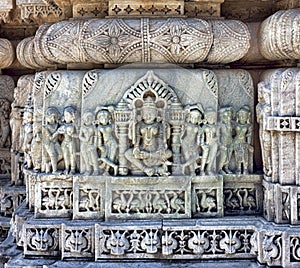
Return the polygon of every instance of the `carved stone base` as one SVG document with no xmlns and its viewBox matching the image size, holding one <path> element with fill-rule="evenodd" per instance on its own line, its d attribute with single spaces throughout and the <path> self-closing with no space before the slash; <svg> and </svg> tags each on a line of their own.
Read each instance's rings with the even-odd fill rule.
<svg viewBox="0 0 300 268">
<path fill-rule="evenodd" d="M 262 263 L 272 266 L 299 267 L 300 259 L 299 253 L 300 231 L 299 227 L 289 227 L 270 223 L 259 217 L 244 217 L 242 222 L 238 217 L 226 217 L 221 220 L 217 219 L 187 220 L 135 221 L 117 221 L 111 222 L 83 221 L 55 220 L 51 221 L 34 219 L 28 220 L 23 226 L 21 238 L 24 242 L 24 253 L 26 257 L 41 256 L 60 258 L 64 260 L 75 258 L 79 261 L 100 261 L 104 259 L 116 260 L 135 259 L 153 259 L 162 258 L 170 260 L 202 260 L 227 259 L 227 261 L 239 259 L 244 260 L 257 260 Z M 47 264 L 47 260 L 39 261 L 39 265 Z M 29 261 L 23 259 L 24 263 Z M 12 265 L 7 267 L 16 267 Z"/>
</svg>

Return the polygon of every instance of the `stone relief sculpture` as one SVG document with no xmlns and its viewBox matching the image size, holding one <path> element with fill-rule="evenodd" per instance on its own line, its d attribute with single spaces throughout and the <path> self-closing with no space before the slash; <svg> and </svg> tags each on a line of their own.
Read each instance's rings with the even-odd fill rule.
<svg viewBox="0 0 300 268">
<path fill-rule="evenodd" d="M 267 125 L 267 116 L 271 115 L 270 90 L 267 87 L 264 82 L 260 82 L 258 85 L 258 104 L 256 108 L 257 117 L 257 121 L 259 124 L 259 135 L 262 152 L 262 157 L 264 169 L 264 172 L 266 176 L 271 176 L 272 172 L 271 153 L 271 132 L 266 129 Z"/>
<path fill-rule="evenodd" d="M 252 127 L 250 123 L 251 114 L 248 106 L 244 106 L 237 112 L 236 117 L 235 136 L 233 140 L 233 149 L 235 157 L 236 164 L 236 168 L 235 173 L 240 174 L 248 174 L 249 172 L 248 165 L 249 167 L 249 157 L 253 152 L 253 148 L 251 144 L 252 142 Z"/>
<path fill-rule="evenodd" d="M 31 146 L 33 138 L 33 112 L 34 114 L 32 103 L 32 94 L 30 93 L 26 102 L 25 107 L 23 119 L 23 128 L 24 132 L 23 137 L 24 137 L 23 142 L 24 160 L 24 164 L 26 168 L 31 169 L 32 167 L 32 154 L 31 150 L 32 150 Z"/>
<path fill-rule="evenodd" d="M 6 99 L 2 98 L 1 100 L 0 98 L 0 127 L 1 131 L 0 148 L 10 147 L 11 143 L 11 139 L 10 134 L 11 131 L 10 126 L 10 102 Z"/>
<path fill-rule="evenodd" d="M 98 126 L 97 127 L 97 147 L 100 153 L 100 159 L 106 174 L 110 174 L 109 173 L 110 166 L 114 170 L 113 174 L 117 176 L 118 170 L 118 166 L 116 163 L 116 159 L 118 147 L 117 141 L 114 135 L 114 127 L 112 124 L 112 115 L 109 110 L 113 111 L 113 107 L 109 107 L 106 109 L 101 107 L 100 110 L 96 109 L 96 117 Z"/>
<path fill-rule="evenodd" d="M 184 169 L 188 169 L 188 175 L 196 175 L 197 162 L 199 162 L 200 157 L 200 148 L 201 140 L 203 135 L 201 126 L 202 120 L 203 109 L 200 105 L 199 107 L 190 107 L 186 108 L 187 116 L 187 121 L 183 127 L 184 127 L 183 135 L 181 139 L 181 151 L 184 165 Z M 184 175 L 186 172 L 183 170 Z"/>
<path fill-rule="evenodd" d="M 94 118 L 94 114 L 91 112 L 86 111 L 83 115 L 82 119 L 82 123 L 79 134 L 79 138 L 81 142 L 81 154 L 83 162 L 84 168 L 84 174 L 89 175 L 98 175 L 99 173 L 98 159 L 97 150 L 97 136 L 95 123 Z"/>
<path fill-rule="evenodd" d="M 131 125 L 130 136 L 133 146 L 126 151 L 125 156 L 129 162 L 130 162 L 137 168 L 142 171 L 148 176 L 158 175 L 163 176 L 168 174 L 168 165 L 172 165 L 168 159 L 172 156 L 172 152 L 168 147 L 168 141 L 170 137 L 170 127 L 164 120 L 164 115 L 159 112 L 159 104 L 163 110 L 165 103 L 156 103 L 154 96 L 149 95 L 142 100 L 141 103 L 135 103 L 136 109 L 140 112 L 141 119 L 139 120 L 135 117 L 136 122 Z"/>
<path fill-rule="evenodd" d="M 58 110 L 54 107 L 49 107 L 45 113 L 45 119 L 43 127 L 43 135 L 44 147 L 43 154 L 45 167 L 41 169 L 47 173 L 51 172 L 56 173 L 58 172 L 58 161 L 62 159 L 63 155 L 62 154 L 62 150 L 58 141 L 58 127 L 59 127 L 58 123 L 61 116 Z"/>
<path fill-rule="evenodd" d="M 69 174 L 74 175 L 76 170 L 76 152 L 75 137 L 76 139 L 78 135 L 76 132 L 75 122 L 76 120 L 76 110 L 73 106 L 68 106 L 64 108 L 63 113 L 63 121 L 62 119 L 63 124 L 57 130 L 53 135 L 52 139 L 56 140 L 59 133 L 63 136 L 63 140 L 61 144 L 61 149 L 63 157 L 65 168 L 64 172 L 67 176 Z"/>
<path fill-rule="evenodd" d="M 219 128 L 217 124 L 217 112 L 212 109 L 213 108 L 207 108 L 204 114 L 204 124 L 202 128 L 202 132 L 203 131 L 200 143 L 202 150 L 202 157 L 201 162 L 200 175 L 212 175 L 214 174 L 214 170 L 213 170 L 217 154 L 219 134 Z"/>
<path fill-rule="evenodd" d="M 233 112 L 231 107 L 224 107 L 219 110 L 219 115 L 220 121 L 219 125 L 220 131 L 220 154 L 219 165 L 218 169 L 220 174 L 232 174 L 232 172 L 229 168 L 230 161 L 232 156 L 233 148 L 233 131 L 232 120 Z"/>
</svg>

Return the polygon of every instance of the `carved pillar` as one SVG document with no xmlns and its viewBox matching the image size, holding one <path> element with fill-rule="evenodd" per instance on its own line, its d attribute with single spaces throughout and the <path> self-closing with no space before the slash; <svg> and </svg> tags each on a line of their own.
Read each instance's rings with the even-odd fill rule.
<svg viewBox="0 0 300 268">
<path fill-rule="evenodd" d="M 117 128 L 117 135 L 119 142 L 119 174 L 122 175 L 127 175 L 128 173 L 128 166 L 127 161 L 125 157 L 125 153 L 128 148 L 128 133 L 129 121 L 131 117 L 131 114 L 129 110 L 128 112 L 128 105 L 123 99 L 117 106 L 116 110 L 115 111 L 115 120 Z"/>
<path fill-rule="evenodd" d="M 264 215 L 268 220 L 280 223 L 285 223 L 300 224 L 298 201 L 299 202 L 300 183 L 299 179 L 300 169 L 299 163 L 300 151 L 299 141 L 300 137 L 300 114 L 299 97 L 300 69 L 296 68 L 290 68 L 288 69 L 281 69 L 272 71 L 264 75 L 262 80 L 259 84 L 259 103 L 257 109 L 257 116 L 262 120 L 258 120 L 260 124 L 260 135 L 264 165 L 265 179 L 264 185 L 265 189 L 265 202 Z"/>
</svg>

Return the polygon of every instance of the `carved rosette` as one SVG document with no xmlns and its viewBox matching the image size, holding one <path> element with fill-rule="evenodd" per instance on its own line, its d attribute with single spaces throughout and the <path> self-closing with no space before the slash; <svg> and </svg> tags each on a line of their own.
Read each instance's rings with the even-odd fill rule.
<svg viewBox="0 0 300 268">
<path fill-rule="evenodd" d="M 1 61 L 0 68 L 2 68 L 0 69 L 9 67 L 13 62 L 15 59 L 15 54 L 14 49 L 10 41 L 6 39 L 0 38 L 0 63 Z"/>
<path fill-rule="evenodd" d="M 262 23 L 259 36 L 260 40 L 259 44 L 261 53 L 266 59 L 271 60 L 298 59 L 300 58 L 300 49 L 299 45 L 300 39 L 300 10 L 283 10 L 277 12 L 273 15 L 268 18 Z"/>
<path fill-rule="evenodd" d="M 247 53 L 249 47 L 250 35 L 246 25 L 238 21 L 217 21 L 211 22 L 199 19 L 191 19 L 173 18 L 156 20 L 147 18 L 140 19 L 96 19 L 76 20 L 59 22 L 51 25 L 45 24 L 40 27 L 33 39 L 25 39 L 19 45 L 17 51 L 18 58 L 22 65 L 33 68 L 46 67 L 50 64 L 91 63 L 109 63 L 113 64 L 138 62 L 181 63 L 191 63 L 207 61 L 211 63 L 228 63 L 241 58 Z"/>
</svg>

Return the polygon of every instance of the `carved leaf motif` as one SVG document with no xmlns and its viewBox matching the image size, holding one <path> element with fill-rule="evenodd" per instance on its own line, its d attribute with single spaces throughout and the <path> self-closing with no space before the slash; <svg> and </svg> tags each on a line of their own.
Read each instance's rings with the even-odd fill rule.
<svg viewBox="0 0 300 268">
<path fill-rule="evenodd" d="M 240 247 L 241 246 L 241 242 L 239 238 L 237 236 L 239 232 L 237 231 L 235 231 L 232 235 L 232 229 L 231 231 L 230 229 L 229 234 L 225 231 L 222 231 L 222 232 L 224 236 L 220 241 L 220 248 L 224 250 L 225 252 L 225 254 L 235 254 Z"/>
<path fill-rule="evenodd" d="M 51 95 L 51 93 L 57 89 L 61 81 L 61 74 L 58 72 L 51 72 L 53 73 L 49 74 L 46 80 L 45 87 L 45 97 L 47 97 Z"/>
<path fill-rule="evenodd" d="M 96 72 L 94 71 L 90 71 L 84 76 L 83 81 L 83 88 L 82 93 L 83 97 L 86 97 L 90 91 L 91 92 L 93 90 L 97 82 L 98 78 L 98 76 Z"/>
<path fill-rule="evenodd" d="M 163 244 L 162 251 L 163 255 L 169 255 L 173 254 L 173 251 L 178 247 L 178 243 L 176 239 L 174 238 L 175 232 L 170 232 L 172 233 L 165 232 L 165 233 L 162 237 L 162 246 Z"/>
<path fill-rule="evenodd" d="M 207 232 L 202 232 L 201 235 L 199 230 L 196 234 L 196 232 L 192 231 L 192 236 L 188 241 L 188 248 L 192 249 L 193 253 L 196 254 L 202 254 L 206 251 L 205 250 L 209 248 L 209 241 L 207 237 L 206 238 Z"/>
</svg>

